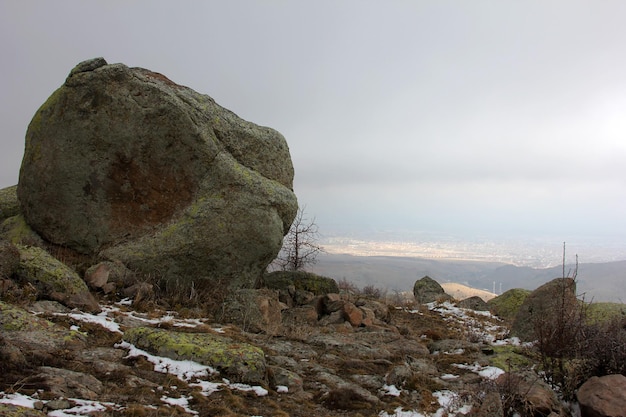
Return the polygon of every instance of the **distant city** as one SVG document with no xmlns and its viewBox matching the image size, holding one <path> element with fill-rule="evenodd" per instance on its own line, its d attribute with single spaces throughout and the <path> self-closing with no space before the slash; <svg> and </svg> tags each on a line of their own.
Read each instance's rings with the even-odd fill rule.
<svg viewBox="0 0 626 417">
<path fill-rule="evenodd" d="M 536 238 L 511 238 L 501 239 L 490 237 L 477 237 L 469 238 L 436 233 L 418 232 L 376 231 L 357 235 L 348 233 L 321 236 L 320 242 L 326 252 L 333 254 L 346 254 L 358 256 L 397 256 L 447 260 L 470 260 L 505 263 L 536 268 L 545 268 L 561 265 L 563 256 L 563 247 L 564 241 L 566 246 L 566 264 L 575 263 L 577 254 L 581 263 L 594 263 L 626 260 L 626 239 L 616 239 L 581 237 L 562 239 L 550 237 Z"/>
</svg>

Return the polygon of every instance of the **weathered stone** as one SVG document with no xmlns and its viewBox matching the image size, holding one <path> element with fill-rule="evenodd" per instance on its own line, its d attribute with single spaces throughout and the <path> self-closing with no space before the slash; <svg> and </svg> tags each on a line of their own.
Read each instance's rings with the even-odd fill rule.
<svg viewBox="0 0 626 417">
<path fill-rule="evenodd" d="M 309 306 L 296 307 L 287 309 L 282 311 L 282 321 L 285 326 L 290 326 L 292 327 L 304 325 L 312 326 L 317 324 L 318 318 L 318 314 L 314 306 L 309 305 Z"/>
<path fill-rule="evenodd" d="M 214 368 L 223 373 L 225 377 L 236 382 L 259 384 L 265 381 L 266 365 L 263 350 L 255 346 L 233 340 L 218 335 L 207 333 L 185 333 L 145 327 L 138 327 L 127 330 L 124 334 L 123 339 L 139 348 L 154 354 L 180 360 L 192 360 Z"/>
<path fill-rule="evenodd" d="M 88 254 L 99 254 L 107 260 L 118 260 L 147 277 L 185 282 L 205 280 L 234 288 L 251 287 L 279 251 L 285 234 L 297 212 L 297 201 L 292 189 L 293 169 L 286 141 L 277 131 L 242 120 L 209 97 L 174 83 L 161 74 L 120 64 L 107 65 L 105 59 L 99 58 L 78 64 L 64 82 L 38 110 L 29 125 L 17 192 L 23 214 L 30 226 L 48 241 Z"/>
<path fill-rule="evenodd" d="M 268 366 L 269 381 L 270 385 L 275 389 L 280 386 L 287 387 L 290 393 L 294 393 L 301 392 L 303 388 L 303 379 L 299 375 L 292 371 L 276 366 Z"/>
<path fill-rule="evenodd" d="M 374 312 L 375 318 L 385 323 L 390 323 L 390 315 L 389 306 L 385 303 L 374 300 L 368 299 L 360 299 L 354 304 L 363 309 L 367 308 Z"/>
<path fill-rule="evenodd" d="M 323 305 L 323 309 L 322 314 L 329 314 L 336 311 L 341 311 L 345 303 L 340 294 L 335 293 L 331 293 L 323 296 L 322 301 Z"/>
<path fill-rule="evenodd" d="M 476 417 L 504 417 L 504 412 L 501 398 L 499 392 L 490 391 L 485 394 L 480 405 L 477 410 Z"/>
<path fill-rule="evenodd" d="M 26 222 L 24 217 L 20 214 L 8 218 L 3 221 L 0 226 L 0 236 L 14 244 L 18 244 L 38 246 L 44 246 L 44 241 Z"/>
<path fill-rule="evenodd" d="M 335 279 L 330 278 L 303 271 L 275 271 L 264 275 L 263 280 L 265 287 L 284 291 L 292 284 L 296 290 L 303 290 L 311 292 L 315 295 L 322 295 L 330 293 L 340 293 Z"/>
<path fill-rule="evenodd" d="M 344 319 L 348 322 L 354 327 L 359 327 L 362 323 L 363 317 L 363 313 L 360 309 L 350 302 L 343 303 L 342 311 L 342 315 Z"/>
<path fill-rule="evenodd" d="M 17 270 L 19 266 L 20 258 L 20 254 L 17 248 L 11 243 L 7 241 L 0 240 L 0 278 L 10 278 Z"/>
<path fill-rule="evenodd" d="M 100 308 L 97 301 L 89 291 L 86 284 L 74 271 L 42 249 L 37 247 L 17 246 L 20 253 L 20 262 L 17 273 L 20 278 L 33 284 L 40 292 L 43 297 L 60 302 L 68 307 L 80 309 L 89 312 L 99 312 Z"/>
<path fill-rule="evenodd" d="M 72 398 L 82 398 L 92 400 L 98 400 L 103 389 L 103 384 L 92 375 L 65 369 L 44 366 L 39 368 L 40 373 L 26 379 L 25 383 L 28 384 L 30 380 L 42 382 L 48 387 L 50 395 L 57 397 Z"/>
<path fill-rule="evenodd" d="M 392 367 L 388 373 L 385 378 L 387 385 L 394 385 L 399 388 L 404 387 L 407 383 L 413 376 L 413 371 L 409 365 L 405 364 L 401 364 Z"/>
<path fill-rule="evenodd" d="M 563 415 L 563 410 L 561 404 L 553 390 L 535 374 L 531 373 L 510 373 L 508 372 L 501 375 L 496 379 L 496 383 L 500 388 L 509 394 L 518 398 L 523 398 L 525 402 L 525 408 L 530 415 L 536 415 L 549 416 L 553 412 L 557 416 Z"/>
<path fill-rule="evenodd" d="M 554 327 L 560 324 L 565 327 L 559 331 L 572 329 L 579 324 L 576 313 L 579 309 L 579 303 L 576 297 L 576 284 L 572 278 L 557 278 L 539 287 L 528 296 L 520 307 L 511 327 L 511 334 L 525 341 L 533 341 L 538 339 L 538 329 L 542 328 L 544 334 L 550 334 L 559 330 Z"/>
<path fill-rule="evenodd" d="M 9 187 L 0 189 L 0 223 L 5 219 L 19 214 L 19 204 L 17 196 L 17 185 Z"/>
<path fill-rule="evenodd" d="M 71 331 L 42 318 L 40 318 L 18 307 L 0 301 L 0 329 L 5 341 L 19 348 L 24 356 L 28 358 L 47 358 L 70 346 L 79 348 L 84 346 L 84 338 L 80 333 Z"/>
<path fill-rule="evenodd" d="M 22 406 L 10 404 L 6 404 L 0 403 L 0 415 L 7 417 L 45 417 L 48 415 L 42 411 Z"/>
<path fill-rule="evenodd" d="M 613 374 L 600 377 L 593 377 L 586 381 L 579 389 L 577 393 L 577 398 L 580 405 L 582 417 L 626 417 L 626 377 L 619 374 Z"/>
<path fill-rule="evenodd" d="M 265 289 L 253 290 L 255 289 L 241 289 L 234 292 L 226 298 L 223 307 L 222 321 L 239 324 L 246 331 L 257 333 L 275 334 L 280 330 L 282 323 L 281 310 L 281 304 L 278 299 L 278 292 L 273 290 Z"/>
<path fill-rule="evenodd" d="M 460 301 L 457 303 L 457 307 L 469 309 L 477 311 L 488 311 L 489 308 L 486 302 L 481 298 L 477 296 L 473 296 Z"/>
<path fill-rule="evenodd" d="M 491 311 L 499 317 L 508 322 L 512 322 L 517 314 L 522 304 L 531 292 L 530 290 L 522 289 L 512 289 L 494 298 L 490 299 L 487 303 Z"/>
<path fill-rule="evenodd" d="M 416 302 L 420 304 L 424 304 L 440 300 L 447 295 L 441 285 L 431 278 L 425 275 L 424 277 L 416 281 L 414 285 L 413 291 Z"/>
</svg>

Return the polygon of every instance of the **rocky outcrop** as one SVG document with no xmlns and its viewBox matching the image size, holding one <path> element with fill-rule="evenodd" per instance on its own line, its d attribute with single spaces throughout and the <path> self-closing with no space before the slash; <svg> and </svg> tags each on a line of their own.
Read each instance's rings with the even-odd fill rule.
<svg viewBox="0 0 626 417">
<path fill-rule="evenodd" d="M 491 312 L 492 312 L 504 320 L 511 322 L 515 319 L 520 307 L 531 292 L 530 290 L 516 288 L 509 290 L 500 295 L 489 300 L 487 304 Z"/>
<path fill-rule="evenodd" d="M 580 405 L 582 417 L 626 417 L 626 377 L 619 374 L 613 374 L 600 377 L 593 377 L 586 381 L 579 389 L 577 393 L 577 398 Z"/>
<path fill-rule="evenodd" d="M 413 292 L 416 302 L 420 304 L 425 304 L 436 301 L 441 301 L 450 299 L 451 297 L 446 294 L 444 290 L 438 282 L 428 276 L 424 276 L 424 277 L 416 281 L 413 288 Z"/>
<path fill-rule="evenodd" d="M 282 292 L 286 292 L 296 290 L 310 292 L 314 295 L 322 295 L 330 293 L 338 293 L 339 289 L 335 280 L 327 277 L 304 271 L 275 271 L 264 275 L 263 281 L 263 285 L 268 288 L 278 290 Z"/>
<path fill-rule="evenodd" d="M 278 298 L 278 292 L 273 290 L 263 289 L 258 290 L 252 289 L 240 289 L 229 295 L 224 302 L 222 317 L 222 321 L 239 325 L 243 330 L 256 333 L 264 333 L 272 335 L 277 334 L 281 328 L 282 324 L 281 312 L 283 307 Z"/>
<path fill-rule="evenodd" d="M 90 292 L 86 284 L 73 270 L 41 248 L 33 247 L 18 246 L 20 261 L 16 274 L 20 278 L 26 282 L 30 282 L 38 291 L 41 297 L 60 302 L 68 307 L 75 308 L 90 312 L 99 312 L 100 308 L 97 301 Z"/>
<path fill-rule="evenodd" d="M 293 169 L 286 141 L 278 132 L 243 120 L 208 97 L 171 81 L 162 75 L 145 69 L 128 67 L 122 64 L 108 64 L 101 57 L 80 64 L 72 70 L 65 82 L 39 109 L 29 125 L 17 192 L 22 212 L 29 226 L 49 242 L 113 261 L 118 260 L 148 277 L 180 281 L 207 280 L 234 288 L 252 286 L 278 252 L 297 210 L 297 202 L 292 189 Z"/>
<path fill-rule="evenodd" d="M 577 318 L 576 313 L 579 309 L 579 303 L 576 297 L 576 288 L 575 281 L 571 278 L 556 278 L 533 291 L 524 301 L 520 307 L 512 324 L 511 333 L 525 341 L 533 341 L 539 338 L 538 332 L 541 328 L 544 334 L 554 334 L 551 330 L 560 323 L 567 330 L 574 327 Z"/>
<path fill-rule="evenodd" d="M 473 296 L 460 301 L 456 304 L 460 307 L 477 311 L 488 311 L 489 309 L 488 305 L 483 299 L 478 296 Z"/>
<path fill-rule="evenodd" d="M 266 381 L 266 364 L 263 350 L 255 346 L 239 342 L 212 333 L 185 333 L 145 327 L 138 327 L 128 330 L 124 335 L 124 340 L 150 353 L 178 360 L 191 360 L 212 367 L 233 381 L 257 384 Z"/>
<path fill-rule="evenodd" d="M 12 186 L 6 188 L 0 189 L 0 223 L 5 219 L 17 215 L 19 212 L 19 205 L 17 197 L 17 186 Z"/>
</svg>

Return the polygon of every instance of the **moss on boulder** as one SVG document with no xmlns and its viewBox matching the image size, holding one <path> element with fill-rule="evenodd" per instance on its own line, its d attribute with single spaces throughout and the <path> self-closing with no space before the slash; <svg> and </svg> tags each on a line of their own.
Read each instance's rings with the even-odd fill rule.
<svg viewBox="0 0 626 417">
<path fill-rule="evenodd" d="M 22 215 L 20 214 L 5 219 L 0 225 L 0 236 L 9 241 L 15 244 L 20 244 L 35 245 L 39 246 L 43 245 L 43 240 L 36 232 L 31 229 Z"/>
<path fill-rule="evenodd" d="M 146 327 L 136 327 L 125 332 L 123 339 L 139 348 L 154 354 L 163 356 L 178 360 L 191 360 L 214 368 L 221 372 L 230 379 L 239 382 L 257 384 L 266 382 L 266 365 L 264 353 L 261 348 L 245 343 L 238 342 L 225 337 L 209 333 L 192 333 L 178 332 Z"/>
<path fill-rule="evenodd" d="M 54 354 L 70 345 L 82 345 L 83 339 L 81 334 L 67 329 L 35 315 L 19 307 L 0 301 L 0 329 L 6 342 L 18 347 L 24 356 L 33 357 L 43 357 Z"/>
<path fill-rule="evenodd" d="M 520 307 L 531 292 L 530 290 L 517 288 L 509 290 L 502 294 L 488 301 L 487 304 L 490 310 L 495 314 L 504 320 L 511 322 L 515 317 Z"/>
<path fill-rule="evenodd" d="M 0 221 L 13 216 L 17 215 L 19 212 L 19 204 L 17 196 L 17 185 L 1 189 L 0 190 Z"/>
<path fill-rule="evenodd" d="M 276 271 L 264 275 L 264 283 L 265 287 L 282 291 L 287 291 L 289 287 L 293 285 L 296 290 L 301 290 L 308 291 L 316 295 L 324 295 L 330 293 L 339 293 L 338 285 L 334 279 L 303 271 Z"/>
<path fill-rule="evenodd" d="M 99 312 L 100 308 L 97 301 L 89 291 L 85 282 L 79 277 L 77 273 L 44 250 L 37 247 L 30 247 L 18 245 L 17 247 L 20 253 L 20 263 L 16 274 L 22 279 L 33 284 L 40 292 L 42 296 L 61 303 L 71 308 L 77 308 L 89 312 Z"/>
</svg>

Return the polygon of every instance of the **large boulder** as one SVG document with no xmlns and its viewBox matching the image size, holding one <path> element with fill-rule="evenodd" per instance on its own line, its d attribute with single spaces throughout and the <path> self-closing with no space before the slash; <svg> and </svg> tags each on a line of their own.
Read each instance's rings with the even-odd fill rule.
<svg viewBox="0 0 626 417">
<path fill-rule="evenodd" d="M 415 301 L 420 304 L 424 304 L 444 300 L 452 298 L 446 294 L 444 290 L 438 282 L 428 276 L 425 276 L 415 282 L 413 290 Z"/>
<path fill-rule="evenodd" d="M 511 289 L 498 296 L 487 301 L 487 305 L 492 312 L 502 319 L 508 322 L 512 322 L 524 301 L 531 292 L 530 290 L 515 288 L 517 289 Z"/>
<path fill-rule="evenodd" d="M 208 97 L 175 83 L 160 74 L 141 68 L 130 68 L 122 64 L 108 64 L 101 57 L 78 64 L 63 83 L 38 110 L 29 125 L 17 192 L 22 212 L 28 224 L 47 241 L 87 254 L 99 254 L 107 260 L 118 260 L 149 277 L 165 278 L 180 281 L 202 279 L 219 280 L 232 287 L 251 286 L 278 252 L 297 210 L 297 201 L 292 189 L 293 169 L 287 143 L 279 132 L 243 120 Z"/>
<path fill-rule="evenodd" d="M 593 377 L 586 381 L 578 390 L 577 395 L 581 410 L 582 417 L 626 417 L 626 377 L 619 374 L 613 374 L 600 377 Z"/>
<path fill-rule="evenodd" d="M 572 278 L 557 278 L 537 288 L 525 298 L 516 315 L 511 327 L 511 334 L 525 341 L 534 341 L 543 336 L 542 344 L 549 341 L 545 338 L 555 334 L 564 337 L 564 332 L 576 330 L 580 318 L 577 313 L 580 309 L 578 300 L 576 296 L 576 284 Z M 558 326 L 563 327 L 558 330 Z"/>
</svg>

